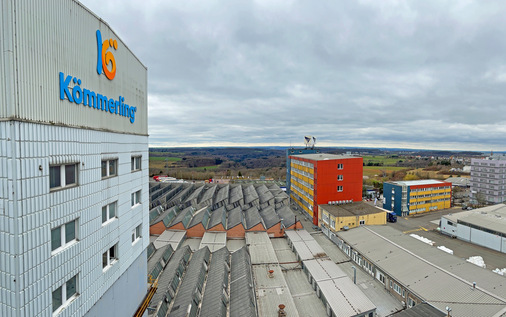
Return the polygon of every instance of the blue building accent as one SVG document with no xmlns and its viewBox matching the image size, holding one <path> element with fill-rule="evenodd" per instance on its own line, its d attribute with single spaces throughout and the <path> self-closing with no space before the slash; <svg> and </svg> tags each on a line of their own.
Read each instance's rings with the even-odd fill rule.
<svg viewBox="0 0 506 317">
<path fill-rule="evenodd" d="M 387 210 L 395 212 L 395 215 L 402 216 L 402 187 L 403 186 L 385 182 L 383 185 L 383 198 L 384 196 L 383 208 Z M 407 197 L 409 197 L 409 186 L 408 189 Z"/>
<path fill-rule="evenodd" d="M 318 149 L 306 148 L 300 149 L 290 148 L 286 150 L 286 166 L 287 170 L 286 179 L 286 191 L 288 195 L 290 195 L 291 189 L 291 160 L 288 156 L 294 155 L 311 154 L 320 153 L 322 152 Z"/>
</svg>

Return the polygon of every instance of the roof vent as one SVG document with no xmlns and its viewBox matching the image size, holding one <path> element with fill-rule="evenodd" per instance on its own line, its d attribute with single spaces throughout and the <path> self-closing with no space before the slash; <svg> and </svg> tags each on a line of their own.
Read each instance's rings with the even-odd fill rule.
<svg viewBox="0 0 506 317">
<path fill-rule="evenodd" d="M 268 271 L 268 274 L 269 278 L 273 278 L 274 276 L 274 269 L 273 271 L 272 269 Z"/>
<path fill-rule="evenodd" d="M 279 307 L 278 313 L 278 317 L 286 317 L 287 315 L 285 311 L 284 312 L 285 305 L 283 304 L 281 304 L 277 307 Z"/>
</svg>

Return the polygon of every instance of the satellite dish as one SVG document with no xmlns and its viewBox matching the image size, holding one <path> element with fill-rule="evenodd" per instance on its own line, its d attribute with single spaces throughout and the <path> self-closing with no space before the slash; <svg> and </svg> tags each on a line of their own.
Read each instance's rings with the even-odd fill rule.
<svg viewBox="0 0 506 317">
<path fill-rule="evenodd" d="M 306 136 L 304 137 L 305 141 L 305 144 L 306 148 L 310 146 L 311 145 L 312 137 L 313 136 Z"/>
</svg>

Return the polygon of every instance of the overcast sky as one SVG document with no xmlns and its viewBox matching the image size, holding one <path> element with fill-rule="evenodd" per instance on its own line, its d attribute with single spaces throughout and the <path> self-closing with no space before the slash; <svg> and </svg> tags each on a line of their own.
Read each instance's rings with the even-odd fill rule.
<svg viewBox="0 0 506 317">
<path fill-rule="evenodd" d="M 497 151 L 506 149 L 506 6 L 503 1 L 385 1 L 282 1 L 272 0 L 250 1 L 138 1 L 84 0 L 84 4 L 107 22 L 148 68 L 149 146 L 279 145 L 303 145 L 303 135 L 317 136 L 317 145 L 395 147 Z"/>
</svg>

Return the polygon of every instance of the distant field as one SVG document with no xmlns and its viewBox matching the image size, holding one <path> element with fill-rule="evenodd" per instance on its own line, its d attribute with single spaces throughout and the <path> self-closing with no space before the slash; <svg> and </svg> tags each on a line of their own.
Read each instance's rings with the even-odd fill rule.
<svg viewBox="0 0 506 317">
<path fill-rule="evenodd" d="M 204 169 L 209 170 L 214 170 L 218 168 L 220 166 L 218 165 L 212 165 L 214 166 L 210 166 L 196 167 L 191 169 L 199 171 L 204 171 Z"/>
<path fill-rule="evenodd" d="M 384 166 L 393 165 L 394 165 L 400 160 L 402 160 L 402 158 L 393 158 L 385 156 L 363 156 L 363 161 L 366 166 L 368 162 L 377 163 L 383 163 Z"/>
<path fill-rule="evenodd" d="M 175 157 L 156 157 L 150 156 L 149 159 L 151 161 L 164 161 L 166 160 L 170 162 L 174 162 L 181 161 L 181 158 Z"/>
<path fill-rule="evenodd" d="M 393 171 L 407 170 L 409 168 L 404 167 L 386 166 L 364 166 L 363 168 L 363 172 L 364 176 L 374 177 L 375 175 L 382 176 L 382 172 L 380 171 L 385 171 L 387 174 L 392 172 Z"/>
</svg>

